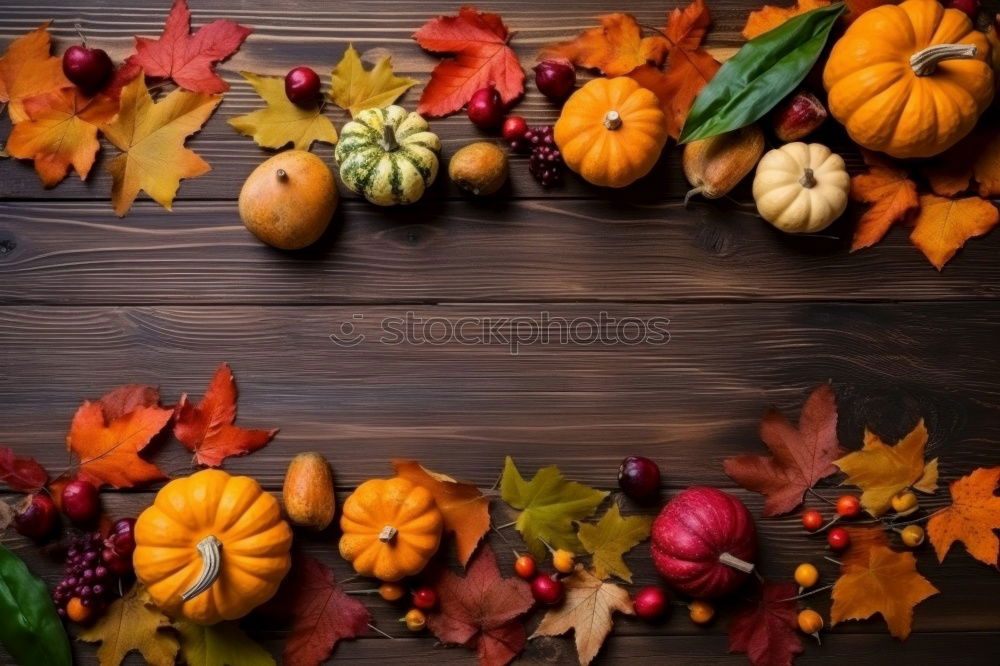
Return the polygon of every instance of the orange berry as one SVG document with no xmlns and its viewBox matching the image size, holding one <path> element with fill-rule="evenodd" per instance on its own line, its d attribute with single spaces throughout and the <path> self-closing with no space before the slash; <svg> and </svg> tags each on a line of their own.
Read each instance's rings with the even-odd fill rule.
<svg viewBox="0 0 1000 666">
<path fill-rule="evenodd" d="M 697 624 L 706 624 L 713 619 L 715 611 L 714 607 L 710 602 L 702 600 L 694 600 L 689 605 L 689 614 L 692 621 Z"/>
<path fill-rule="evenodd" d="M 893 496 L 891 501 L 893 509 L 897 514 L 903 515 L 907 515 L 913 512 L 918 508 L 919 504 L 917 496 L 912 491 L 904 490 Z"/>
<path fill-rule="evenodd" d="M 854 495 L 843 495 L 838 498 L 836 505 L 836 511 L 838 515 L 846 517 L 853 517 L 858 516 L 861 512 L 861 504 L 859 498 Z"/>
<path fill-rule="evenodd" d="M 563 549 L 553 550 L 552 557 L 553 568 L 558 572 L 564 574 L 568 574 L 573 571 L 575 564 L 575 559 L 572 553 Z"/>
<path fill-rule="evenodd" d="M 809 588 L 815 585 L 818 581 L 819 577 L 819 573 L 816 567 L 809 563 L 803 563 L 798 565 L 794 573 L 794 580 L 803 588 Z"/>
<path fill-rule="evenodd" d="M 817 612 L 811 609 L 801 610 L 797 617 L 798 625 L 802 633 L 811 634 L 815 634 L 823 628 L 824 624 L 822 616 Z"/>
<path fill-rule="evenodd" d="M 537 567 L 534 558 L 528 554 L 520 555 L 515 562 L 515 571 L 520 578 L 528 580 L 533 579 L 536 573 Z"/>
<path fill-rule="evenodd" d="M 405 587 L 400 583 L 388 582 L 383 582 L 378 589 L 379 594 L 385 601 L 394 602 L 398 601 L 406 595 L 407 591 Z"/>
<path fill-rule="evenodd" d="M 412 632 L 418 632 L 423 630 L 426 626 L 426 615 L 421 610 L 414 608 L 407 612 L 403 619 L 408 630 Z"/>
<path fill-rule="evenodd" d="M 802 518 L 802 524 L 805 529 L 811 532 L 818 530 L 823 524 L 823 517 L 821 513 L 814 509 L 803 511 Z"/>
<path fill-rule="evenodd" d="M 901 539 L 905 545 L 911 548 L 914 548 L 922 544 L 925 538 L 925 531 L 921 526 L 913 524 L 915 525 L 909 525 L 903 528 L 900 533 Z"/>
<path fill-rule="evenodd" d="M 82 605 L 82 600 L 77 597 L 73 597 L 68 602 L 66 608 L 66 616 L 72 621 L 78 624 L 85 624 L 91 620 L 93 615 L 93 610 Z"/>
</svg>

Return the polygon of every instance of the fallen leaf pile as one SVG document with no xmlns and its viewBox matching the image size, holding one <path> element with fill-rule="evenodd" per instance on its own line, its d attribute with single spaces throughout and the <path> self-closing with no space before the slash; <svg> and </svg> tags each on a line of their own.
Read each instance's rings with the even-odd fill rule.
<svg viewBox="0 0 1000 666">
<path fill-rule="evenodd" d="M 613 627 L 613 614 L 617 612 L 628 615 L 634 614 L 631 599 L 627 590 L 615 584 L 604 581 L 579 565 L 574 572 L 563 581 L 565 586 L 565 601 L 558 607 L 548 610 L 532 636 L 533 639 L 540 636 L 558 636 L 573 629 L 579 664 L 586 666 L 594 659 Z"/>
<path fill-rule="evenodd" d="M 728 627 L 730 652 L 745 653 L 753 666 L 787 666 L 791 664 L 795 656 L 804 650 L 796 622 L 798 604 L 793 598 L 799 593 L 796 585 L 789 582 L 779 583 L 764 581 L 759 586 L 755 598 L 744 605 L 730 621 Z"/>
<path fill-rule="evenodd" d="M 804 493 L 821 479 L 836 473 L 837 467 L 832 463 L 845 452 L 839 446 L 837 435 L 837 410 L 835 396 L 831 387 L 826 383 L 813 391 L 802 410 L 798 426 L 792 426 L 778 410 L 770 409 L 761 420 L 760 437 L 772 453 L 772 457 L 745 455 L 724 460 L 725 473 L 744 488 L 765 494 L 764 517 L 790 512 L 801 503 Z"/>
<path fill-rule="evenodd" d="M 943 561 L 955 541 L 961 541 L 971 556 L 989 566 L 997 567 L 1000 554 L 1000 542 L 995 531 L 1000 529 L 1000 497 L 996 494 L 1000 486 L 1000 467 L 976 469 L 970 474 L 952 483 L 950 489 L 952 504 L 931 517 L 927 527 L 927 534 L 934 547 L 939 561 Z"/>
<path fill-rule="evenodd" d="M 511 104 L 523 94 L 524 74 L 516 54 L 507 44 L 513 35 L 499 15 L 479 11 L 471 7 L 463 7 L 456 16 L 440 16 L 430 20 L 414 33 L 413 37 L 420 46 L 430 52 L 453 55 L 436 65 L 422 94 L 417 109 L 418 113 L 433 117 L 446 115 L 462 108 L 477 90 L 493 84 L 505 105 Z"/>
<path fill-rule="evenodd" d="M 848 620 L 865 619 L 877 613 L 882 614 L 892 636 L 905 640 L 911 631 L 913 608 L 921 601 L 939 592 L 916 570 L 916 559 L 911 552 L 897 552 L 890 549 L 884 532 L 880 529 L 857 530 L 851 529 L 852 545 L 843 557 L 840 577 L 834 585 L 832 592 L 831 625 Z"/>
<path fill-rule="evenodd" d="M 442 643 L 464 646 L 477 652 L 481 665 L 504 666 L 520 653 L 526 643 L 526 631 L 520 619 L 534 604 L 529 585 L 516 577 L 502 578 L 493 551 L 485 545 L 469 562 L 464 577 L 447 570 L 443 572 L 435 585 L 439 600 L 438 607 L 428 615 L 427 626 Z"/>
</svg>

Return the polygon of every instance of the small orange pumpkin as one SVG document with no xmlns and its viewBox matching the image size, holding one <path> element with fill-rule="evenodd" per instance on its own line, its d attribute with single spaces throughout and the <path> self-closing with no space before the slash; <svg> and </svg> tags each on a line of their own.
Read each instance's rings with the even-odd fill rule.
<svg viewBox="0 0 1000 666">
<path fill-rule="evenodd" d="M 136 576 L 147 588 L 156 605 L 169 614 L 203 625 L 241 618 L 274 595 L 290 566 L 291 529 L 282 518 L 278 502 L 253 479 L 243 476 L 232 476 L 220 470 L 206 469 L 190 476 L 173 480 L 159 491 L 152 505 L 138 517 L 135 527 L 135 548 L 133 559 Z"/>
<path fill-rule="evenodd" d="M 345 500 L 340 524 L 343 534 L 339 546 L 342 557 L 352 563 L 357 573 L 391 582 L 419 573 L 438 549 L 443 529 L 443 518 L 430 491 L 405 479 L 399 477 L 390 479 L 371 479 L 362 484 Z"/>
<path fill-rule="evenodd" d="M 823 76 L 831 114 L 845 126 L 852 139 L 861 146 L 900 158 L 930 157 L 946 150 L 969 133 L 992 100 L 994 92 L 994 76 L 990 64 L 990 46 L 984 34 L 976 30 L 965 13 L 957 9 L 945 9 L 935 0 L 907 0 L 898 5 L 882 5 L 862 14 L 835 44 L 826 65 Z"/>
<path fill-rule="evenodd" d="M 623 187 L 646 175 L 656 163 L 667 139 L 666 118 L 654 93 L 642 87 L 631 77 L 595 78 L 574 93 L 567 101 L 554 128 L 554 139 L 567 165 L 589 182 L 599 186 Z"/>
</svg>

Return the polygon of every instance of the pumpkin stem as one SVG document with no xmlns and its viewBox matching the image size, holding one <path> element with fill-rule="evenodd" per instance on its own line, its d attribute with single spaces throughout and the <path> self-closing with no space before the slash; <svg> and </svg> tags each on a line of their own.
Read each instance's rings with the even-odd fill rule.
<svg viewBox="0 0 1000 666">
<path fill-rule="evenodd" d="M 812 188 L 817 185 L 817 181 L 815 177 L 813 169 L 809 167 L 804 167 L 803 175 L 798 182 L 805 188 Z"/>
<path fill-rule="evenodd" d="M 379 541 L 383 543 L 389 543 L 395 538 L 398 533 L 398 529 L 390 525 L 383 526 L 383 528 L 378 537 Z"/>
<path fill-rule="evenodd" d="M 977 54 L 977 47 L 973 44 L 936 44 L 927 47 L 910 56 L 909 64 L 916 76 L 927 76 L 934 73 L 940 61 L 952 59 L 967 59 L 974 58 Z"/>
<path fill-rule="evenodd" d="M 616 130 L 622 126 L 622 120 L 620 115 L 615 109 L 607 112 L 603 120 L 603 125 L 610 130 Z"/>
<path fill-rule="evenodd" d="M 719 562 L 725 565 L 746 573 L 751 573 L 754 569 L 754 564 L 741 559 L 727 552 L 724 552 L 717 557 Z"/>
<path fill-rule="evenodd" d="M 399 146 L 393 127 L 387 123 L 384 123 L 382 130 L 382 138 L 380 142 L 381 146 L 385 151 L 390 152 L 397 150 Z"/>
<path fill-rule="evenodd" d="M 196 549 L 202 559 L 202 570 L 193 585 L 180 596 L 184 602 L 189 601 L 210 588 L 218 578 L 221 572 L 221 553 L 222 543 L 212 534 L 203 539 L 197 544 Z"/>
<path fill-rule="evenodd" d="M 276 171 L 276 175 L 279 181 L 284 182 L 288 180 L 288 176 L 287 172 L 283 169 L 279 169 Z"/>
</svg>

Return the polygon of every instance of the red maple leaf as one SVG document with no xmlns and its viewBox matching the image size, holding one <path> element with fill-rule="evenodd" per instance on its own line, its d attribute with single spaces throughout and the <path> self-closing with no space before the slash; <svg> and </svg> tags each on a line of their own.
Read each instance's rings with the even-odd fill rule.
<svg viewBox="0 0 1000 666">
<path fill-rule="evenodd" d="M 195 453 L 195 459 L 198 464 L 214 467 L 219 467 L 227 457 L 244 455 L 263 448 L 279 430 L 256 430 L 243 428 L 232 425 L 236 415 L 237 390 L 232 372 L 228 364 L 222 362 L 216 371 L 200 403 L 193 405 L 185 394 L 181 396 L 176 409 L 176 419 L 174 425 L 174 435 L 187 448 Z"/>
<path fill-rule="evenodd" d="M 353 639 L 362 633 L 371 620 L 370 614 L 362 603 L 346 594 L 336 583 L 332 571 L 316 559 L 306 555 L 298 554 L 293 561 L 292 572 L 284 583 L 275 604 L 271 605 L 272 613 L 282 609 L 292 616 L 292 629 L 283 651 L 283 663 L 287 666 L 316 666 L 328 658 L 336 644 L 343 639 Z"/>
<path fill-rule="evenodd" d="M 129 58 L 123 70 L 130 74 L 138 66 L 150 77 L 171 78 L 179 86 L 191 91 L 212 94 L 225 92 L 230 87 L 214 71 L 213 64 L 225 59 L 234 54 L 253 29 L 222 19 L 201 27 L 194 35 L 190 35 L 190 12 L 186 0 L 174 0 L 160 39 L 136 38 L 137 53 Z"/>
<path fill-rule="evenodd" d="M 774 456 L 743 455 L 727 459 L 723 463 L 726 474 L 743 487 L 765 495 L 764 516 L 772 516 L 790 511 L 800 504 L 804 493 L 820 479 L 837 472 L 833 462 L 845 453 L 839 445 L 837 435 L 837 412 L 835 396 L 830 386 L 825 384 L 814 390 L 803 407 L 798 426 L 794 426 L 777 410 L 771 409 L 762 418 L 759 431 L 761 438 Z"/>
<path fill-rule="evenodd" d="M 417 112 L 429 116 L 442 116 L 461 109 L 476 91 L 493 83 L 506 106 L 523 95 L 524 74 L 516 54 L 507 44 L 512 36 L 499 15 L 481 12 L 471 7 L 462 7 L 457 16 L 439 16 L 428 21 L 412 37 L 427 51 L 455 54 L 455 58 L 443 60 L 435 67 L 421 96 Z"/>
<path fill-rule="evenodd" d="M 48 472 L 34 458 L 26 457 L 17 457 L 11 449 L 7 447 L 0 446 L 0 480 L 13 490 L 20 492 L 35 492 L 44 486 L 48 480 Z"/>
<path fill-rule="evenodd" d="M 728 626 L 730 652 L 746 653 L 749 660 L 754 666 L 790 666 L 794 656 L 802 652 L 803 647 L 797 631 L 797 602 L 791 598 L 797 596 L 797 587 L 792 582 L 774 583 L 764 581 L 757 599 L 743 608 L 733 617 Z"/>
<path fill-rule="evenodd" d="M 438 639 L 445 643 L 462 645 L 477 651 L 480 664 L 492 666 L 504 666 L 520 653 L 526 643 L 526 632 L 520 617 L 532 607 L 533 601 L 529 585 L 518 578 L 501 578 L 494 554 L 488 546 L 484 546 L 469 562 L 463 578 L 446 569 L 435 584 L 440 602 L 437 610 L 428 616 L 428 626 Z"/>
<path fill-rule="evenodd" d="M 110 391 L 98 400 L 101 406 L 106 420 L 111 421 L 122 417 L 140 407 L 149 407 L 158 406 L 160 401 L 159 390 L 155 387 L 137 384 L 126 384 Z"/>
</svg>

